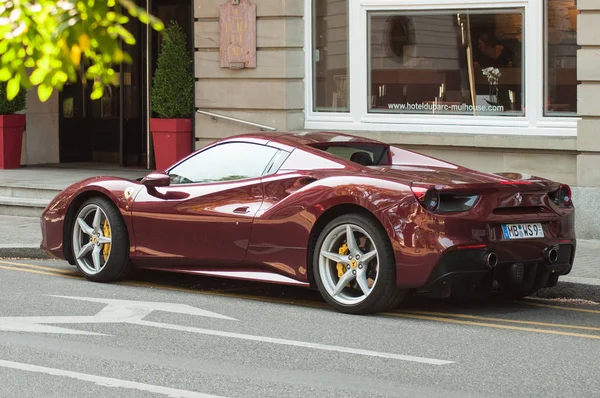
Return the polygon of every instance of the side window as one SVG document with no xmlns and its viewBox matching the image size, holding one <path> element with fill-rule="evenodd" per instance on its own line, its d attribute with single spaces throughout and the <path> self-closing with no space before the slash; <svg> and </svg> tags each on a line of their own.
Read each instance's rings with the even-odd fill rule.
<svg viewBox="0 0 600 398">
<path fill-rule="evenodd" d="M 202 183 L 237 180 L 260 177 L 278 150 L 274 148 L 257 144 L 236 142 L 218 145 L 201 152 L 175 167 L 169 172 L 172 184 Z"/>
<path fill-rule="evenodd" d="M 321 149 L 337 157 L 357 163 L 366 166 L 385 164 L 388 145 L 363 144 L 347 145 L 332 144 L 325 147 L 321 146 L 317 146 Z"/>
</svg>

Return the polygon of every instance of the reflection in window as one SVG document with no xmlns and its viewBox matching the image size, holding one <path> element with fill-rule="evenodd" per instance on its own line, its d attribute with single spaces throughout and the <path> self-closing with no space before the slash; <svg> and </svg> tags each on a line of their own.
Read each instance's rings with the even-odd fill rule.
<svg viewBox="0 0 600 398">
<path fill-rule="evenodd" d="M 317 144 L 313 146 L 340 158 L 354 162 L 366 166 L 384 164 L 382 162 L 387 160 L 387 157 L 389 146 L 378 144 L 351 144 L 353 143 L 343 144 L 337 143 L 335 144 Z"/>
<path fill-rule="evenodd" d="M 404 49 L 416 40 L 410 35 L 415 31 L 410 25 L 410 18 L 408 18 L 403 16 L 391 17 L 387 24 L 387 28 L 389 29 L 389 49 L 392 54 L 402 59 L 404 56 Z"/>
<path fill-rule="evenodd" d="M 246 143 L 225 143 L 205 150 L 192 157 L 174 168 L 169 172 L 172 184 L 220 182 L 254 178 L 262 176 L 267 166 L 278 150 L 274 148 L 262 145 Z"/>
<path fill-rule="evenodd" d="M 104 94 L 100 99 L 91 101 L 91 114 L 93 118 L 105 119 L 118 118 L 120 113 L 119 104 L 120 87 L 118 86 L 110 85 L 104 89 Z M 91 81 L 89 84 L 90 89 L 93 87 Z"/>
<path fill-rule="evenodd" d="M 82 105 L 84 95 L 82 88 L 80 84 L 68 83 L 64 85 L 60 98 L 62 99 L 62 108 L 60 111 L 63 118 L 70 118 L 83 117 L 82 110 L 83 106 Z"/>
<path fill-rule="evenodd" d="M 348 67 L 348 0 L 321 0 L 313 2 L 313 24 L 314 28 L 313 49 L 314 81 L 313 85 L 314 95 L 314 111 L 349 112 Z"/>
<path fill-rule="evenodd" d="M 523 11 L 519 10 L 384 12 L 371 12 L 369 22 L 370 112 L 385 113 L 450 114 L 481 115 L 524 115 L 523 105 L 524 95 L 522 63 L 523 47 L 522 35 Z"/>
<path fill-rule="evenodd" d="M 577 111 L 577 16 L 578 12 L 575 0 L 545 0 L 545 43 L 546 47 L 545 56 L 545 114 L 549 116 L 573 116 Z"/>
<path fill-rule="evenodd" d="M 74 116 L 74 99 L 73 97 L 63 98 L 63 115 L 61 115 L 65 118 L 73 118 Z"/>
</svg>

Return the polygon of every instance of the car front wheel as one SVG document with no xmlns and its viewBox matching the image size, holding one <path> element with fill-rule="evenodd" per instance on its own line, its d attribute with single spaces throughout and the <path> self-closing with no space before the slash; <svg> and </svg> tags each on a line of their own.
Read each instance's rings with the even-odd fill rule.
<svg viewBox="0 0 600 398">
<path fill-rule="evenodd" d="M 126 227 L 118 210 L 110 200 L 100 197 L 95 197 L 84 202 L 79 208 L 73 222 L 72 229 L 72 241 L 73 257 L 79 270 L 91 281 L 104 282 L 119 280 L 126 276 L 131 268 L 128 252 L 128 239 Z"/>
<path fill-rule="evenodd" d="M 316 243 L 313 260 L 313 274 L 320 293 L 329 304 L 341 312 L 355 314 L 365 314 L 384 311 L 397 306 L 407 292 L 396 287 L 396 267 L 392 248 L 386 233 L 377 222 L 369 217 L 359 214 L 349 214 L 334 219 L 322 231 Z"/>
</svg>

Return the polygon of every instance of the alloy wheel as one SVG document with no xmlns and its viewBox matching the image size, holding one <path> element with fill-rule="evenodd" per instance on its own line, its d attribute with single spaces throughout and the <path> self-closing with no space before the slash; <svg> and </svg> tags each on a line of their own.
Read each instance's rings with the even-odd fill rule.
<svg viewBox="0 0 600 398">
<path fill-rule="evenodd" d="M 330 297 L 337 302 L 344 305 L 354 305 L 363 302 L 371 293 L 376 285 L 379 273 L 379 260 L 378 251 L 374 241 L 367 231 L 356 224 L 342 224 L 331 230 L 325 238 L 321 247 L 319 259 L 319 272 L 324 287 Z"/>
<path fill-rule="evenodd" d="M 111 226 L 107 216 L 103 209 L 99 206 L 95 204 L 87 204 L 78 214 L 73 228 L 72 241 L 75 258 L 82 271 L 90 275 L 95 275 L 102 271 L 103 268 L 109 260 L 111 252 Z"/>
</svg>

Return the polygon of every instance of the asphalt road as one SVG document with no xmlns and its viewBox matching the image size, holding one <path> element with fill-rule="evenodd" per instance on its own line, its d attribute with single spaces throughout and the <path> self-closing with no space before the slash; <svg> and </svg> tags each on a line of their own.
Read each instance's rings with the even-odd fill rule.
<svg viewBox="0 0 600 398">
<path fill-rule="evenodd" d="M 68 263 L 53 261 L 25 261 L 0 259 L 0 396 L 5 397 L 226 397 L 342 397 L 346 396 L 459 397 L 600 397 L 600 304 L 533 299 L 518 302 L 409 299 L 393 312 L 369 316 L 352 316 L 331 311 L 316 292 L 299 288 L 143 271 L 130 280 L 117 284 L 97 284 L 82 279 Z"/>
</svg>

